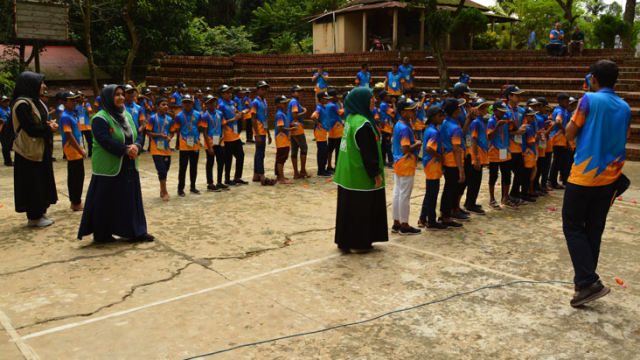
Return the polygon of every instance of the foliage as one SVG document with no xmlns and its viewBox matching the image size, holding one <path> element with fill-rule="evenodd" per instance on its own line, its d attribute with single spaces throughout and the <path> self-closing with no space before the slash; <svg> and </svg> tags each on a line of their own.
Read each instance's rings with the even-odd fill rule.
<svg viewBox="0 0 640 360">
<path fill-rule="evenodd" d="M 486 15 L 482 13 L 476 8 L 464 8 L 458 15 L 451 26 L 450 32 L 459 32 L 465 34 L 470 34 L 472 42 L 475 34 L 480 33 L 486 31 L 489 21 Z"/>
<path fill-rule="evenodd" d="M 618 35 L 623 39 L 633 31 L 631 24 L 622 20 L 621 18 L 612 15 L 604 14 L 594 24 L 594 34 L 598 41 L 603 42 L 606 48 L 612 48 L 614 44 L 615 36 Z"/>
<path fill-rule="evenodd" d="M 11 97 L 15 86 L 15 82 L 12 80 L 16 78 L 12 73 L 8 72 L 0 71 L 0 95 L 5 95 L 9 97 Z"/>
<path fill-rule="evenodd" d="M 184 46 L 181 50 L 182 54 L 193 55 L 232 56 L 238 53 L 250 53 L 255 45 L 248 39 L 249 35 L 242 26 L 228 28 L 222 25 L 211 28 L 206 23 L 203 18 L 194 18 L 190 23 L 188 28 L 183 30 L 182 38 L 185 40 Z"/>
<path fill-rule="evenodd" d="M 474 49 L 479 50 L 491 50 L 497 48 L 498 41 L 500 38 L 496 32 L 492 31 L 487 31 L 480 34 L 475 37 L 474 44 Z"/>
</svg>

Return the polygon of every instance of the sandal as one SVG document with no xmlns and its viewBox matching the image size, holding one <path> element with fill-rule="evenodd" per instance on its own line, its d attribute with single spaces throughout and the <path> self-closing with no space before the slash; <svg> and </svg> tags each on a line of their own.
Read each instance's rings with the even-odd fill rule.
<svg viewBox="0 0 640 360">
<path fill-rule="evenodd" d="M 261 181 L 261 185 L 263 186 L 267 186 L 270 185 L 271 180 L 270 179 L 265 177 L 263 181 Z"/>
<path fill-rule="evenodd" d="M 489 205 L 490 207 L 495 210 L 502 210 L 502 208 L 498 203 L 498 202 L 494 200 L 489 203 Z"/>
<path fill-rule="evenodd" d="M 277 179 L 268 179 L 268 185 L 271 186 L 275 185 L 277 183 Z"/>
</svg>

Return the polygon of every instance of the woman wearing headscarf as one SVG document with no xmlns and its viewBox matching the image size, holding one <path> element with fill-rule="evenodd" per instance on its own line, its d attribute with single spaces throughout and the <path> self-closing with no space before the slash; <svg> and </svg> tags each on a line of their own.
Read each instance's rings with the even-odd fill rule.
<svg viewBox="0 0 640 360">
<path fill-rule="evenodd" d="M 383 161 L 378 132 L 372 112 L 375 107 L 376 101 L 372 88 L 354 88 L 346 98 L 344 104 L 346 110 L 349 114 L 345 122 L 344 133 L 340 149 L 340 154 L 335 174 L 334 181 L 338 186 L 338 199 L 336 225 L 335 242 L 341 250 L 356 253 L 371 250 L 373 242 L 383 242 L 388 241 L 387 217 L 384 181 Z"/>
<path fill-rule="evenodd" d="M 91 125 L 94 141 L 91 161 L 93 173 L 86 197 L 85 206 L 77 239 L 93 233 L 94 242 L 112 242 L 116 240 L 113 235 L 137 241 L 153 241 L 154 237 L 148 234 L 142 199 L 137 156 L 143 145 L 144 133 L 138 132 L 132 118 L 124 109 L 124 86 L 110 85 L 102 90 L 100 97 L 100 106 L 102 110 L 92 118 Z"/>
<path fill-rule="evenodd" d="M 31 72 L 23 72 L 17 77 L 12 99 L 12 125 L 16 135 L 13 145 L 15 153 L 14 184 L 15 209 L 18 213 L 27 212 L 28 226 L 33 227 L 45 227 L 53 224 L 56 220 L 46 216 L 46 212 L 50 205 L 58 201 L 52 162 L 52 134 L 59 128 L 55 121 L 48 121 L 48 110 L 39 98 L 45 88 L 44 75 Z"/>
</svg>

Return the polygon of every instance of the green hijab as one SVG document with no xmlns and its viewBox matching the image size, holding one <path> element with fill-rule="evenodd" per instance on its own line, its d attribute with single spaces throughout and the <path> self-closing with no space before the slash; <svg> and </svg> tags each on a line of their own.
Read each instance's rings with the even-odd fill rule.
<svg viewBox="0 0 640 360">
<path fill-rule="evenodd" d="M 370 103 L 373 91 L 373 89 L 361 87 L 359 87 L 350 91 L 345 100 L 344 103 L 345 108 L 349 114 L 357 114 L 365 117 L 371 124 L 373 128 L 375 133 L 378 134 L 377 127 L 375 122 L 374 117 L 370 109 Z"/>
</svg>

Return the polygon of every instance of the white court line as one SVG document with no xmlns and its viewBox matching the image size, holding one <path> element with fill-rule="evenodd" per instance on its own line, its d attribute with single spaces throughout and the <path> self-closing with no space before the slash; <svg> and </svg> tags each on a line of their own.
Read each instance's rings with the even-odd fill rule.
<svg viewBox="0 0 640 360">
<path fill-rule="evenodd" d="M 4 312 L 0 309 L 0 323 L 10 336 L 12 340 L 16 345 L 20 351 L 27 360 L 35 360 L 39 359 L 33 351 L 23 340 L 20 336 L 15 330 L 10 322 L 10 320 Z"/>
<path fill-rule="evenodd" d="M 435 253 L 428 251 L 397 243 L 389 242 L 388 245 L 394 246 L 425 254 L 431 256 L 436 257 L 453 262 L 485 271 L 490 272 L 518 280 L 529 281 L 539 281 L 532 279 L 526 278 L 516 275 L 493 269 L 483 266 L 467 262 Z M 573 294 L 575 291 L 568 289 L 551 284 L 539 284 L 553 289 Z"/>
<path fill-rule="evenodd" d="M 141 310 L 176 301 L 191 297 L 197 295 L 239 284 L 271 275 L 301 267 L 321 262 L 342 255 L 339 253 L 317 259 L 308 261 L 287 267 L 277 269 L 264 273 L 237 280 L 220 285 L 204 289 L 194 292 L 154 302 L 144 305 L 106 315 L 74 323 L 64 325 L 56 327 L 24 336 L 21 340 L 26 340 L 57 332 L 96 322 L 115 317 L 121 316 Z"/>
</svg>

